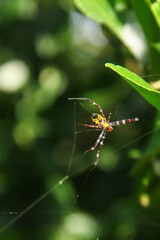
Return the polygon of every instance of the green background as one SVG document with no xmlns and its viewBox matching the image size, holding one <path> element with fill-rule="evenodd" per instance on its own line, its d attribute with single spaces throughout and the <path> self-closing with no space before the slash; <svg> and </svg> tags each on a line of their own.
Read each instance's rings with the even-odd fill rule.
<svg viewBox="0 0 160 240">
<path fill-rule="evenodd" d="M 157 81 L 159 77 L 160 37 L 159 1 L 131 0 L 74 0 L 1 0 L 0 5 L 0 239 L 7 240 L 41 240 L 79 240 L 104 239 L 117 240 L 160 239 L 160 162 L 159 158 L 160 150 L 160 116 L 158 111 L 159 107 L 159 89 L 147 91 L 143 86 L 149 87 L 147 83 L 142 82 L 125 69 L 119 67 L 122 66 L 141 76 L 155 75 L 143 78 L 148 82 Z M 72 97 L 85 97 L 90 98 L 100 105 L 107 116 L 113 106 L 117 105 L 118 109 L 113 113 L 111 121 L 137 117 L 146 116 L 145 120 L 119 127 L 115 127 L 112 133 L 107 133 L 104 145 L 100 153 L 98 166 L 92 170 L 96 157 L 97 150 L 84 155 L 85 150 L 93 146 L 100 132 L 95 131 L 87 131 L 80 123 L 91 124 L 91 113 L 98 111 L 93 105 L 87 102 L 75 102 L 66 100 Z M 58 182 L 66 176 L 63 185 Z"/>
</svg>

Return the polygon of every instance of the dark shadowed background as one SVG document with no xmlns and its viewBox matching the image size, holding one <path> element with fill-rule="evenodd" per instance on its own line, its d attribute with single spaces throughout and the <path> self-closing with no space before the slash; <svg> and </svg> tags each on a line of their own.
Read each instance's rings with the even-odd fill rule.
<svg viewBox="0 0 160 240">
<path fill-rule="evenodd" d="M 160 173 L 159 146 L 160 138 L 159 131 L 160 117 L 152 107 L 133 89 L 109 69 L 104 68 L 104 63 L 109 62 L 121 65 L 142 76 L 159 72 L 157 60 L 159 55 L 150 54 L 147 41 L 131 3 L 127 1 L 113 1 L 119 14 L 126 19 L 123 36 L 130 49 L 109 30 L 88 18 L 78 11 L 72 0 L 0 0 L 0 7 L 0 239 L 7 240 L 90 240 L 94 239 L 125 240 L 160 239 Z M 91 113 L 98 110 L 88 102 L 79 102 L 68 101 L 67 97 L 87 97 L 92 99 L 102 107 L 107 116 L 112 107 L 117 105 L 118 109 L 112 114 L 112 120 L 120 120 L 135 117 L 140 117 L 148 113 L 145 121 L 134 123 L 119 127 L 115 127 L 112 133 L 107 133 L 104 145 L 101 151 L 98 165 L 94 172 L 90 170 L 96 159 L 97 150 L 84 155 L 85 150 L 93 146 L 100 132 L 94 131 L 87 131 L 80 123 L 91 124 Z M 149 82 L 157 80 L 159 76 L 155 75 L 144 79 Z M 60 186 L 59 181 L 67 175 L 69 176 Z"/>
</svg>

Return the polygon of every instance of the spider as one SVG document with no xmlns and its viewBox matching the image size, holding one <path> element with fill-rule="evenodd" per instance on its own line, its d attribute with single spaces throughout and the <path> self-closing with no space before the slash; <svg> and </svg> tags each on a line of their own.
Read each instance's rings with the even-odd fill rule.
<svg viewBox="0 0 160 240">
<path fill-rule="evenodd" d="M 118 121 L 110 122 L 110 120 L 113 110 L 117 108 L 117 106 L 113 107 L 110 112 L 108 118 L 106 118 L 101 107 L 96 103 L 92 100 L 88 98 L 68 98 L 68 100 L 78 100 L 87 101 L 94 105 L 99 109 L 100 113 L 101 114 L 96 113 L 92 113 L 92 115 L 91 117 L 94 124 L 95 125 L 81 124 L 81 126 L 98 129 L 100 129 L 102 130 L 98 138 L 95 143 L 95 145 L 88 150 L 85 151 L 85 153 L 95 150 L 99 143 L 99 146 L 96 157 L 96 160 L 94 164 L 95 166 L 98 164 L 99 156 L 102 145 L 103 145 L 106 134 L 106 132 L 110 132 L 113 130 L 113 126 L 119 126 L 124 125 L 127 123 L 135 122 L 140 120 L 141 119 L 137 117 L 135 118 L 126 119 Z"/>
</svg>

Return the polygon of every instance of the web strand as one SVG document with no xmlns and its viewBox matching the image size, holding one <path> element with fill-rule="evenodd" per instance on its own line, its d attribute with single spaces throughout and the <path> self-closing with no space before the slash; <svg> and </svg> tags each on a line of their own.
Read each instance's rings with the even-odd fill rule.
<svg viewBox="0 0 160 240">
<path fill-rule="evenodd" d="M 69 161 L 67 171 L 67 176 L 69 174 L 71 167 L 71 166 L 73 159 L 74 154 L 76 145 L 76 131 L 77 133 L 76 128 L 76 102 L 74 102 L 74 116 L 73 120 L 74 124 L 74 134 L 73 145 L 70 158 Z"/>
<path fill-rule="evenodd" d="M 65 176 L 58 182 L 48 190 L 41 195 L 34 201 L 21 211 L 21 212 L 11 211 L 7 213 L 8 212 L 1 212 L 0 214 L 5 214 L 16 215 L 15 217 L 3 226 L 0 229 L 0 234 L 1 234 L 14 224 L 17 221 L 26 214 L 39 203 L 43 200 L 50 194 L 52 193 L 52 191 L 63 184 L 69 179 L 74 176 L 76 176 L 80 174 L 85 170 L 89 168 L 88 172 L 80 188 L 79 194 L 76 197 L 73 203 L 73 209 L 77 201 L 88 179 L 91 172 L 91 171 L 95 169 L 92 164 L 88 164 L 88 166 L 82 167 L 76 171 L 74 171 L 74 173 L 70 175 L 68 174 Z M 78 133 L 76 130 L 76 103 L 74 103 L 74 136 L 73 145 L 71 153 L 71 156 L 68 165 L 67 173 L 69 173 L 73 158 L 76 144 L 76 134 Z M 114 152 L 117 152 L 140 140 L 156 131 L 160 130 L 160 126 L 156 128 L 147 132 L 141 136 L 133 140 L 119 148 L 118 148 L 112 151 Z M 73 212 L 70 209 L 67 213 L 73 216 L 74 216 Z M 43 214 L 43 212 L 37 212 L 37 214 Z M 89 231 L 91 233 L 92 233 L 90 229 Z M 98 239 L 96 236 L 95 239 Z M 54 214 L 56 212 L 55 210 Z"/>
<path fill-rule="evenodd" d="M 17 215 L 15 217 L 2 227 L 0 229 L 0 234 L 1 234 L 11 226 L 24 215 L 35 206 L 45 198 L 56 188 L 60 185 L 61 185 L 70 177 L 66 175 L 65 177 L 61 179 L 58 183 L 51 188 L 39 197 L 29 205 L 21 212 Z"/>
</svg>

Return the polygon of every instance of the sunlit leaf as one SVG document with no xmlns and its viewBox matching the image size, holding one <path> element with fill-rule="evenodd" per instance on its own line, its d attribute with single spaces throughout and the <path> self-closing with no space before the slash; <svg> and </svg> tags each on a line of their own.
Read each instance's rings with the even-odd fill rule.
<svg viewBox="0 0 160 240">
<path fill-rule="evenodd" d="M 152 89 L 152 87 L 146 82 L 136 74 L 121 66 L 112 64 L 110 63 L 106 63 L 105 66 L 110 68 L 117 73 L 128 83 L 140 93 L 144 98 L 146 100 L 152 105 L 155 107 L 159 110 L 160 110 L 160 92 Z"/>
<path fill-rule="evenodd" d="M 155 3 L 151 3 L 151 1 L 150 0 L 146 0 L 147 3 L 151 10 L 154 17 L 156 21 L 158 26 L 160 27 L 160 4 L 159 0 L 154 2 Z"/>
<path fill-rule="evenodd" d="M 139 57 L 134 46 L 131 43 L 131 39 L 135 38 L 134 39 L 133 43 L 137 41 L 138 41 L 137 45 L 141 45 L 139 42 L 143 40 L 139 38 L 138 38 L 134 28 L 128 20 L 127 24 L 125 21 L 124 14 L 120 13 L 118 10 L 120 5 L 123 4 L 122 10 L 126 8 L 124 6 L 125 2 L 121 3 L 116 2 L 108 0 L 93 0 L 95 1 L 89 0 L 74 0 L 76 5 L 78 9 L 84 13 L 87 16 L 97 22 L 104 25 L 118 38 L 119 38 L 128 49 L 135 57 Z M 144 43 L 142 44 L 144 47 Z M 132 33 L 132 38 L 131 36 Z"/>
</svg>

